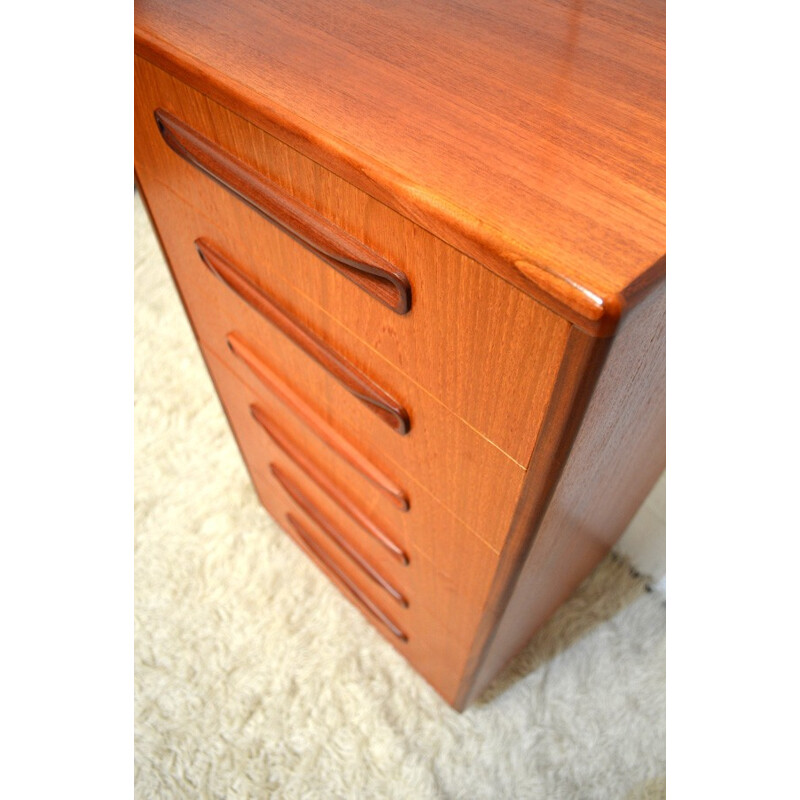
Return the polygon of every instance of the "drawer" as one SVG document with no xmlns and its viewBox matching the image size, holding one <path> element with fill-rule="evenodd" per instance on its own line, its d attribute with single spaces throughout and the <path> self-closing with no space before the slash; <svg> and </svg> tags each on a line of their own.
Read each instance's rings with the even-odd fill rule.
<svg viewBox="0 0 800 800">
<path fill-rule="evenodd" d="M 255 471 L 251 476 L 260 500 L 270 514 L 351 603 L 355 605 L 383 638 L 399 651 L 426 680 L 450 703 L 455 699 L 463 667 L 468 658 L 470 647 L 464 623 L 460 627 L 460 633 L 449 630 L 441 613 L 411 597 L 407 608 L 403 608 L 390 598 L 332 543 L 309 516 L 288 497 L 273 477 Z M 478 624 L 477 617 L 472 616 L 468 621 L 471 628 Z"/>
<path fill-rule="evenodd" d="M 203 355 L 249 470 L 276 480 L 271 468 L 276 464 L 285 479 L 282 493 L 292 495 L 293 487 L 347 534 L 348 539 L 369 562 L 378 567 L 410 599 L 414 598 L 435 609 L 451 628 L 463 627 L 484 606 L 499 556 L 414 482 L 400 484 L 409 499 L 408 509 L 403 512 L 389 496 L 317 437 L 315 433 L 275 396 L 246 386 L 230 370 L 222 359 L 204 345 Z"/>
<path fill-rule="evenodd" d="M 335 331 L 338 323 L 523 466 L 527 465 L 542 423 L 569 329 L 568 323 L 469 258 L 250 123 L 142 60 L 137 58 L 137 169 L 150 202 L 156 179 L 193 204 L 221 247 L 237 253 L 256 284 L 293 299 L 320 331 Z M 278 194 L 305 209 L 369 251 L 407 279 L 411 299 L 409 312 L 401 315 L 385 305 L 374 286 L 358 284 L 330 264 L 319 252 L 297 241 L 170 148 L 160 133 L 152 112 L 162 109 L 247 169 Z"/>
<path fill-rule="evenodd" d="M 272 453 L 268 472 L 254 470 L 250 473 L 260 498 L 272 517 L 288 532 L 301 535 L 306 532 L 332 558 L 384 615 L 384 619 L 378 619 L 385 631 L 401 642 L 410 641 L 422 630 L 431 630 L 461 646 L 466 646 L 472 639 L 480 619 L 481 606 L 472 598 L 459 597 L 448 580 L 440 577 L 432 563 L 413 554 L 405 567 L 384 559 L 365 545 L 365 539 L 353 522 L 310 482 L 298 468 L 279 454 Z M 286 519 L 287 512 L 300 521 L 304 529 L 300 531 Z"/>
<path fill-rule="evenodd" d="M 450 703 L 454 699 L 461 665 L 465 664 L 480 621 L 498 556 L 450 517 L 424 519 L 425 505 L 413 503 L 406 513 L 396 508 L 383 519 L 345 474 L 344 484 L 350 489 L 350 500 L 406 551 L 408 559 L 400 559 L 370 534 L 280 446 L 260 429 L 250 410 L 255 404 L 274 417 L 299 448 L 309 446 L 308 436 L 302 437 L 302 425 L 278 405 L 274 398 L 254 395 L 206 346 L 202 351 L 260 500 L 270 514 L 367 619 Z M 440 553 L 443 568 L 419 550 L 415 530 L 433 531 L 452 545 L 450 560 Z M 330 455 L 317 442 L 317 449 L 310 453 L 318 469 L 324 468 L 329 477 L 337 475 L 330 463 Z M 345 489 L 336 487 L 337 498 Z"/>
<path fill-rule="evenodd" d="M 252 369 L 228 350 L 229 341 L 239 341 L 323 418 L 325 422 L 347 439 L 356 437 L 372 460 L 391 465 L 397 477 L 413 478 L 492 548 L 499 549 L 506 534 L 525 474 L 519 465 L 393 366 L 338 324 L 334 336 L 322 335 L 315 329 L 316 319 L 307 319 L 289 298 L 275 298 L 280 307 L 320 338 L 326 350 L 369 379 L 402 410 L 409 420 L 410 431 L 402 436 L 394 429 L 395 417 L 389 422 L 332 376 L 330 372 L 214 275 L 202 260 L 194 244 L 210 230 L 205 220 L 160 184 L 149 187 L 148 202 L 159 223 L 162 238 L 172 269 L 198 338 L 218 353 L 225 353 L 226 362 L 241 379 L 253 383 Z M 224 258 L 239 261 L 227 252 Z"/>
</svg>

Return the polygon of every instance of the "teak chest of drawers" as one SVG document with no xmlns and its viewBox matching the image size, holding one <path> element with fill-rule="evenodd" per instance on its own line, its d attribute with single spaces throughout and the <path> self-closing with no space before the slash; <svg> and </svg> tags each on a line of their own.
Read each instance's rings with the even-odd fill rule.
<svg viewBox="0 0 800 800">
<path fill-rule="evenodd" d="M 266 509 L 380 632 L 450 704 L 459 709 L 471 702 L 608 552 L 665 466 L 664 9 L 658 2 L 440 4 L 232 0 L 224 6 L 200 0 L 136 0 L 136 176 L 204 357 L 255 486 Z"/>
</svg>

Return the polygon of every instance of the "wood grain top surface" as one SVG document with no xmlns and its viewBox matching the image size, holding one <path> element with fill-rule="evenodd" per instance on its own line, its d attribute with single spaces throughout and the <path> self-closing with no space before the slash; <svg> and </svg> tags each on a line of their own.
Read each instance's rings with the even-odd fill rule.
<svg viewBox="0 0 800 800">
<path fill-rule="evenodd" d="M 439 2 L 337 0 L 135 0 L 136 51 L 284 139 L 294 147 L 478 260 L 596 336 L 612 333 L 622 312 L 665 274 L 665 12 L 663 0 L 555 0 Z"/>
</svg>

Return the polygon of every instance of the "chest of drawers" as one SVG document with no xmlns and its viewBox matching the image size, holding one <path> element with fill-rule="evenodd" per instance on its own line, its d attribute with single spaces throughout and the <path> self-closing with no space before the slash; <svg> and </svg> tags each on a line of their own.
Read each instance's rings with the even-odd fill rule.
<svg viewBox="0 0 800 800">
<path fill-rule="evenodd" d="M 138 0 L 135 32 L 136 176 L 202 353 L 259 496 L 268 512 L 446 701 L 459 709 L 471 702 L 610 549 L 664 467 L 664 206 L 663 9 L 658 3 L 520 4 L 409 4 L 232 2 Z"/>
</svg>

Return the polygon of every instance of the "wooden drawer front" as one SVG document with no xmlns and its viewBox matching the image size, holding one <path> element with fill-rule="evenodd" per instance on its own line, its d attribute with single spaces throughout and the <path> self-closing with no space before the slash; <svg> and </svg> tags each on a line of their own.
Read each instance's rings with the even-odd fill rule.
<svg viewBox="0 0 800 800">
<path fill-rule="evenodd" d="M 380 560 L 377 553 L 369 551 L 357 528 L 299 469 L 279 454 L 271 454 L 271 468 L 265 472 L 256 470 L 250 472 L 259 495 L 264 501 L 264 487 L 270 487 L 265 506 L 273 518 L 286 528 L 286 513 L 290 512 L 335 560 L 375 605 L 382 611 L 390 623 L 380 619 L 387 632 L 400 641 L 412 641 L 420 629 L 434 629 L 458 649 L 469 647 L 480 619 L 481 607 L 471 598 L 459 597 L 446 579 L 440 581 L 435 566 L 425 559 L 412 557 L 408 566 L 402 567 Z M 335 540 L 337 536 L 357 551 L 369 568 L 365 567 Z M 296 488 L 311 503 L 297 502 Z M 380 576 L 380 582 L 370 575 L 371 571 Z M 397 593 L 402 595 L 402 602 L 396 598 Z M 382 583 L 392 586 L 389 591 Z"/>
<path fill-rule="evenodd" d="M 402 511 L 380 490 L 346 465 L 338 455 L 320 442 L 309 428 L 289 411 L 276 398 L 242 383 L 230 370 L 223 359 L 204 345 L 204 356 L 248 468 L 274 480 L 270 465 L 277 464 L 306 497 L 342 530 L 350 532 L 350 539 L 364 556 L 393 582 L 411 601 L 422 599 L 440 612 L 453 628 L 466 625 L 484 604 L 497 562 L 498 554 L 472 534 L 438 502 L 412 482 L 403 484 L 410 501 L 409 511 Z M 280 435 L 277 440 L 265 430 L 253 414 L 254 407 L 263 411 Z M 356 517 L 366 517 L 370 525 L 358 524 Z M 345 507 L 355 507 L 359 513 L 355 515 Z M 397 550 L 403 551 L 407 558 L 398 557 Z M 396 547 L 386 546 L 386 538 Z M 281 440 L 291 442 L 288 449 Z"/>
<path fill-rule="evenodd" d="M 280 408 L 276 401 L 253 393 L 235 377 L 219 358 L 205 346 L 202 351 L 258 494 L 268 512 L 356 606 L 385 639 L 395 646 L 448 701 L 452 700 L 482 613 L 498 556 L 441 509 L 431 519 L 423 520 L 424 503 L 403 512 L 395 507 L 385 520 L 377 515 L 368 495 L 361 495 L 344 475 L 353 500 L 403 547 L 409 557 L 407 563 L 397 558 L 370 535 L 285 452 L 261 431 L 250 410 L 255 403 L 274 415 L 300 448 L 314 443 L 301 424 Z M 418 549 L 414 530 L 423 528 L 458 546 L 452 548 L 453 558 L 442 568 Z M 330 527 L 392 590 L 388 590 L 325 531 Z M 333 471 L 336 465 L 323 447 L 312 453 L 320 469 Z M 302 535 L 312 540 L 311 550 Z"/>
<path fill-rule="evenodd" d="M 254 472 L 252 478 L 260 500 L 269 513 L 352 603 L 359 609 L 378 632 L 405 657 L 420 674 L 449 702 L 453 702 L 469 655 L 470 642 L 466 636 L 459 636 L 447 628 L 442 614 L 411 598 L 408 608 L 403 608 L 391 600 L 387 600 L 369 579 L 329 541 L 310 518 L 299 508 L 270 475 Z M 300 524 L 302 533 L 313 542 L 315 549 L 311 550 L 290 519 Z M 390 619 L 393 626 L 402 631 L 402 639 L 385 623 L 384 618 Z M 477 619 L 473 616 L 472 623 L 477 625 Z M 354 595 L 353 586 L 360 597 Z"/>
<path fill-rule="evenodd" d="M 326 327 L 329 319 L 338 321 L 523 466 L 527 464 L 542 421 L 568 333 L 568 324 L 475 262 L 282 143 L 144 61 L 137 59 L 137 107 L 136 168 L 151 197 L 153 180 L 159 180 L 190 201 L 213 226 L 218 244 L 239 254 L 257 284 L 281 294 L 297 294 L 296 302 L 314 310 L 317 326 Z M 285 194 L 324 218 L 406 275 L 411 289 L 411 312 L 397 314 L 173 151 L 160 134 L 153 113 L 160 107 L 258 173 Z"/>
<path fill-rule="evenodd" d="M 174 274 L 198 337 L 218 353 L 227 353 L 226 361 L 241 379 L 253 382 L 253 372 L 239 359 L 228 353 L 228 339 L 232 336 L 240 339 L 329 425 L 346 438 L 363 443 L 365 454 L 377 463 L 391 464 L 396 477 L 412 478 L 446 506 L 479 537 L 498 550 L 506 535 L 525 473 L 522 468 L 390 364 L 336 323 L 334 336 L 320 335 L 334 352 L 365 375 L 407 411 L 411 430 L 403 436 L 334 378 L 330 372 L 240 298 L 204 265 L 193 242 L 204 237 L 209 225 L 160 183 L 146 186 L 148 202 L 156 219 Z M 313 332 L 316 320 L 306 318 L 290 299 L 279 298 L 280 306 Z"/>
</svg>

